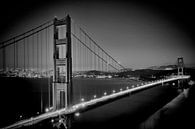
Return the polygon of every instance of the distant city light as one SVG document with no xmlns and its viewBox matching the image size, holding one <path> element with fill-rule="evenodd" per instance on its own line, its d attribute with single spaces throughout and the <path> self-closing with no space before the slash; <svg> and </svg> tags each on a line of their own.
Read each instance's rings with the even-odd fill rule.
<svg viewBox="0 0 195 129">
<path fill-rule="evenodd" d="M 21 115 L 18 117 L 22 118 L 24 116 Z"/>
<path fill-rule="evenodd" d="M 54 119 L 51 119 L 52 124 L 54 121 Z"/>
<path fill-rule="evenodd" d="M 39 112 L 37 112 L 37 114 L 38 116 Z"/>
<path fill-rule="evenodd" d="M 94 99 L 95 98 L 98 96 L 94 95 Z"/>
<path fill-rule="evenodd" d="M 81 98 L 81 101 L 84 102 L 86 100 L 83 98 Z"/>
<path fill-rule="evenodd" d="M 195 84 L 195 82 L 191 80 L 188 82 L 188 86 L 189 85 L 191 86 Z"/>
</svg>

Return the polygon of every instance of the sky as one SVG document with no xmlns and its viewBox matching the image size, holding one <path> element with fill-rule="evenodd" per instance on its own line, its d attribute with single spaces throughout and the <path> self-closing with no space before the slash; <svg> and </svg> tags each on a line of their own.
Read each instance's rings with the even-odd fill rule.
<svg viewBox="0 0 195 129">
<path fill-rule="evenodd" d="M 80 25 L 83 29 L 87 31 L 92 38 L 106 51 L 111 55 L 125 67 L 134 69 L 155 66 L 172 64 L 176 64 L 177 58 L 180 57 L 184 57 L 184 63 L 187 65 L 195 65 L 194 54 L 195 56 L 194 47 L 195 49 L 194 40 L 194 30 L 195 26 L 193 24 L 193 9 L 190 3 L 185 3 L 165 1 L 164 2 L 158 1 L 159 2 L 151 1 L 146 2 L 136 1 L 116 1 L 111 0 L 105 1 L 99 1 L 95 0 L 89 1 L 80 1 L 76 0 L 70 1 L 60 1 L 56 0 L 55 2 L 49 0 L 47 1 L 38 1 L 36 0 L 27 2 L 23 1 L 17 2 L 9 1 L 4 4 L 1 4 L 1 8 L 0 13 L 3 18 L 1 21 L 1 39 L 3 39 L 23 32 L 50 19 L 52 19 L 56 16 L 61 18 L 68 14 L 70 15 L 73 21 Z"/>
</svg>

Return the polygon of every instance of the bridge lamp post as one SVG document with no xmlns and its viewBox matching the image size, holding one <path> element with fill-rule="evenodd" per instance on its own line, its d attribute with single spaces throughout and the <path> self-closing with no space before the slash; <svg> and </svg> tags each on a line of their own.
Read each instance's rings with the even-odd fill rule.
<svg viewBox="0 0 195 129">
<path fill-rule="evenodd" d="M 127 85 L 126 89 L 128 90 L 129 88 Z"/>
<path fill-rule="evenodd" d="M 132 85 L 132 88 L 134 88 L 134 85 Z"/>
<path fill-rule="evenodd" d="M 111 92 L 115 93 L 117 91 L 114 90 Z"/>
<path fill-rule="evenodd" d="M 104 92 L 104 96 L 108 95 L 106 94 L 108 93 Z"/>
<path fill-rule="evenodd" d="M 122 88 L 119 90 L 122 91 Z"/>
</svg>

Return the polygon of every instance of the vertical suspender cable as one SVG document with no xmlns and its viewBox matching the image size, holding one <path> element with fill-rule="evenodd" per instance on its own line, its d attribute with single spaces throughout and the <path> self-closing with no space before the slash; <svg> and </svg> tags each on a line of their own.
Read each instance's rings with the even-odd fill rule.
<svg viewBox="0 0 195 129">
<path fill-rule="evenodd" d="M 27 69 L 29 70 L 30 67 L 28 66 L 30 65 L 29 61 L 30 57 L 29 46 L 29 38 L 27 38 Z"/>
<path fill-rule="evenodd" d="M 34 71 L 35 64 L 34 66 L 34 57 L 35 59 L 34 54 L 34 34 L 32 37 L 32 67 Z M 34 31 L 31 32 L 34 33 Z"/>
<path fill-rule="evenodd" d="M 5 55 L 5 51 L 6 47 L 3 47 L 2 53 L 3 57 L 2 56 L 3 60 L 3 71 L 6 71 L 5 65 L 6 63 Z M 2 46 L 4 46 L 5 43 L 4 42 Z"/>
<path fill-rule="evenodd" d="M 39 42 L 38 44 L 39 40 L 39 33 L 37 33 L 37 74 L 39 74 Z"/>
<path fill-rule="evenodd" d="M 18 68 L 19 67 L 18 62 L 18 43 L 20 42 L 16 43 L 16 68 Z"/>
<path fill-rule="evenodd" d="M 46 49 L 45 50 L 46 54 L 45 52 L 46 56 L 46 65 L 45 63 L 46 69 L 46 77 L 48 77 L 48 63 L 47 65 L 48 61 L 48 58 L 47 60 L 48 56 L 48 52 L 47 54 L 48 50 L 48 28 L 46 28 L 46 33 L 45 31 L 46 37 L 45 35 L 46 40 L 45 38 L 46 44 Z"/>
<path fill-rule="evenodd" d="M 48 29 L 47 27 L 45 31 L 45 35 L 46 49 L 45 48 L 46 59 L 45 63 L 46 71 L 45 69 L 47 79 L 48 81 L 48 106 L 50 109 L 50 77 L 48 77 L 48 63 L 47 65 L 48 61 L 47 63 L 48 59 L 47 60 L 48 56 L 47 54 L 48 48 Z"/>
<path fill-rule="evenodd" d="M 41 62 L 40 63 L 40 67 L 41 77 L 42 75 L 42 44 L 43 44 L 42 40 L 43 38 L 42 31 L 40 31 L 40 55 L 41 53 L 40 58 Z"/>
<path fill-rule="evenodd" d="M 26 48 L 25 43 L 25 39 L 23 39 L 24 41 L 24 52 L 23 50 L 24 54 L 23 52 L 24 58 L 24 71 L 26 71 L 25 60 L 25 46 Z M 25 38 L 25 35 L 24 36 Z"/>
<path fill-rule="evenodd" d="M 76 73 L 77 73 L 79 69 L 78 68 L 78 61 L 79 63 L 78 59 L 78 55 L 79 51 L 78 50 L 78 46 L 77 42 L 78 42 L 76 38 L 72 37 L 75 39 L 75 69 Z M 76 30 L 74 31 L 77 36 L 76 29 L 76 28 L 73 28 Z M 75 25 L 74 24 L 74 26 L 75 26 Z"/>
<path fill-rule="evenodd" d="M 98 71 L 101 71 L 100 61 L 99 57 L 97 57 L 98 59 Z M 100 56 L 99 47 L 98 49 L 98 56 Z"/>
<path fill-rule="evenodd" d="M 102 62 L 102 71 L 104 71 L 104 67 L 103 62 L 104 64 L 103 60 L 101 60 Z M 103 56 L 103 50 L 102 53 L 102 59 L 104 59 Z"/>
<path fill-rule="evenodd" d="M 89 67 L 91 71 L 92 69 L 92 53 L 89 53 L 90 55 L 89 59 L 90 57 L 89 61 L 91 61 L 89 63 L 91 64 L 89 66 L 91 67 Z M 91 45 L 91 41 L 89 40 L 90 47 L 89 45 L 90 49 L 92 49 Z"/>
<path fill-rule="evenodd" d="M 78 57 L 77 54 L 78 56 L 77 46 L 78 48 L 77 41 L 75 38 L 75 71 L 79 70 L 78 69 L 77 62 L 78 64 Z M 76 35 L 76 28 L 74 23 L 74 32 Z"/>
<path fill-rule="evenodd" d="M 83 62 L 82 59 L 83 61 L 82 56 L 82 45 L 80 43 L 80 59 L 81 69 L 82 72 L 83 68 Z M 82 41 L 81 36 L 82 38 L 81 34 L 81 31 L 79 27 L 79 36 L 81 41 Z"/>
<path fill-rule="evenodd" d="M 86 48 L 87 47 L 83 46 L 84 50 L 84 56 L 85 60 L 84 60 L 85 72 L 87 69 L 87 61 Z M 84 34 L 84 42 L 86 45 L 86 36 Z"/>
<path fill-rule="evenodd" d="M 15 46 L 16 48 L 15 37 L 14 39 L 14 47 L 13 45 L 14 49 L 13 55 L 14 59 L 13 64 L 14 62 L 13 66 L 14 64 L 14 71 L 16 67 L 15 66 Z"/>
<path fill-rule="evenodd" d="M 96 65 L 97 67 L 96 62 L 96 55 L 94 53 L 94 70 L 97 70 Z M 96 54 L 96 48 L 94 44 L 94 51 Z"/>
<path fill-rule="evenodd" d="M 81 41 L 78 41 L 78 67 L 79 71 L 81 71 L 81 53 L 80 46 L 81 44 L 79 42 Z M 80 66 L 80 67 L 79 68 L 79 66 Z"/>
</svg>

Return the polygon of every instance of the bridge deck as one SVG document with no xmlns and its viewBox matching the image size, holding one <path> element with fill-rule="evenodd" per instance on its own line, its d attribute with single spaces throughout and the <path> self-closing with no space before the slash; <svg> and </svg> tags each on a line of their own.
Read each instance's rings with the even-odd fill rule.
<svg viewBox="0 0 195 129">
<path fill-rule="evenodd" d="M 144 84 L 138 87 L 132 88 L 130 89 L 128 88 L 125 90 L 115 93 L 103 96 L 100 98 L 96 98 L 89 101 L 78 103 L 80 104 L 76 104 L 69 108 L 65 108 L 51 112 L 45 113 L 36 117 L 32 117 L 29 119 L 23 120 L 15 123 L 9 126 L 5 127 L 5 129 L 16 128 L 18 128 L 22 126 L 26 126 L 35 124 L 42 121 L 43 120 L 50 118 L 52 118 L 56 117 L 60 115 L 65 115 L 72 114 L 76 113 L 85 108 L 86 110 L 87 108 L 88 107 L 93 106 L 102 102 L 105 102 L 111 99 L 117 98 L 118 97 L 123 96 L 127 94 L 130 94 L 137 91 L 142 90 L 156 86 L 160 84 L 162 84 L 168 82 L 184 79 L 189 79 L 190 77 L 191 76 L 184 75 L 182 76 L 173 76 L 169 78 L 159 80 Z"/>
</svg>

